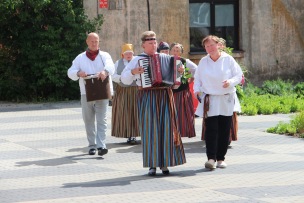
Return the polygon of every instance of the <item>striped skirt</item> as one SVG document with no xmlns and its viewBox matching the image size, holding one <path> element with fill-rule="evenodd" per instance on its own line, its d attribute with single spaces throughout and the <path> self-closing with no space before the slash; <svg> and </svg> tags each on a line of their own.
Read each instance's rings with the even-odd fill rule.
<svg viewBox="0 0 304 203">
<path fill-rule="evenodd" d="M 111 136 L 120 138 L 139 137 L 140 135 L 139 133 L 138 120 L 137 93 L 138 89 L 137 87 L 122 87 L 118 85 L 117 85 L 114 98 L 113 97 L 112 108 L 112 123 Z"/>
<path fill-rule="evenodd" d="M 188 89 L 174 93 L 174 100 L 177 112 L 179 130 L 181 134 L 181 137 L 187 137 L 191 138 L 196 136 L 195 127 L 195 115 L 194 111 L 192 95 L 189 89 Z"/>
<path fill-rule="evenodd" d="M 157 89 L 139 90 L 138 93 L 138 105 L 139 125 L 141 136 L 141 140 L 143 151 L 143 167 L 164 167 L 180 165 L 186 162 L 184 150 L 180 134 L 178 130 L 176 112 L 174 104 L 172 88 L 155 88 Z"/>
</svg>

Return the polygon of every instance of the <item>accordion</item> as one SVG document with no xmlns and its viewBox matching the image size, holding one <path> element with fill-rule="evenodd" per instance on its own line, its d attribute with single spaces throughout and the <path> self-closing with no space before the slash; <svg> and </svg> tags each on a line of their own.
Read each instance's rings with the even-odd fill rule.
<svg viewBox="0 0 304 203">
<path fill-rule="evenodd" d="M 161 54 L 154 54 L 153 56 L 149 57 L 148 56 L 139 60 L 138 62 L 139 66 L 143 67 L 144 69 L 144 73 L 140 74 L 141 83 L 141 87 L 144 88 L 161 87 L 172 86 L 174 90 L 175 89 L 176 89 L 180 86 L 181 82 L 181 76 L 182 76 L 178 71 L 179 67 L 183 66 L 182 65 L 181 58 L 176 56 L 172 56 Z"/>
</svg>

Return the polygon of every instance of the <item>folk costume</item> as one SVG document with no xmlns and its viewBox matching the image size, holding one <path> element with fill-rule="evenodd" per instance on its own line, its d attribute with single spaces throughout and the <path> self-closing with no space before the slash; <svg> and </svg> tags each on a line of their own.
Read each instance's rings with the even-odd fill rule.
<svg viewBox="0 0 304 203">
<path fill-rule="evenodd" d="M 137 94 L 138 88 L 134 80 L 130 85 L 126 85 L 121 82 L 121 74 L 126 66 L 129 62 L 125 58 L 121 58 L 121 59 L 117 60 L 115 64 L 115 72 L 112 78 L 116 84 L 115 95 L 113 99 L 112 108 L 112 127 L 111 136 L 119 138 L 128 138 L 128 143 L 132 144 L 136 144 L 136 139 L 134 138 L 140 136 L 138 125 L 138 119 L 137 98 Z M 124 53 L 130 52 L 134 53 L 132 44 L 124 44 L 122 47 L 122 57 Z"/>
<path fill-rule="evenodd" d="M 177 116 L 174 103 L 173 94 L 171 87 L 153 87 L 151 88 L 139 89 L 137 101 L 138 105 L 139 125 L 143 154 L 143 166 L 152 168 L 161 167 L 167 167 L 180 165 L 186 162 L 184 150 L 178 127 Z M 139 66 L 138 63 L 139 60 L 148 56 L 144 52 L 134 58 L 125 68 L 121 76 L 121 81 L 125 84 L 131 84 L 136 79 L 136 85 L 141 86 L 140 76 L 137 74 L 132 76 L 131 70 Z M 167 66 L 162 68 L 162 73 L 168 72 L 171 67 Z M 160 59 L 171 56 L 163 54 L 160 54 Z M 164 81 L 166 74 L 162 74 Z"/>
<path fill-rule="evenodd" d="M 181 137 L 186 137 L 190 138 L 196 136 L 195 127 L 195 118 L 192 94 L 190 90 L 188 80 L 186 80 L 184 84 L 183 82 L 178 89 L 173 89 L 174 96 L 174 100 L 177 111 L 179 127 L 179 130 L 181 134 Z M 197 65 L 188 59 L 182 62 L 184 63 L 194 77 L 195 70 L 196 72 Z"/>
</svg>

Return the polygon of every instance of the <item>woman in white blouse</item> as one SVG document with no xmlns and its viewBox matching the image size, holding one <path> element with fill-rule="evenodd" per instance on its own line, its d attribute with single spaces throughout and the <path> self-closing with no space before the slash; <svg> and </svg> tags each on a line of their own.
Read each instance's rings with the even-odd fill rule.
<svg viewBox="0 0 304 203">
<path fill-rule="evenodd" d="M 239 84 L 242 78 L 242 71 L 240 67 L 233 57 L 220 50 L 220 40 L 217 36 L 209 35 L 202 40 L 202 44 L 205 48 L 208 55 L 202 58 L 199 63 L 194 78 L 194 92 L 195 96 L 200 97 L 203 104 L 205 134 L 206 152 L 208 160 L 205 164 L 205 168 L 213 169 L 217 168 L 224 168 L 228 165 L 224 162 L 229 143 L 230 130 L 234 108 L 235 99 L 236 85 Z"/>
</svg>

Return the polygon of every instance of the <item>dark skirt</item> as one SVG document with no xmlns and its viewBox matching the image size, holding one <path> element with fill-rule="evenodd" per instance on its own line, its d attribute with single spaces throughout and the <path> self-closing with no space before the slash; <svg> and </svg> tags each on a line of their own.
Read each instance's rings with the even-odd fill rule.
<svg viewBox="0 0 304 203">
<path fill-rule="evenodd" d="M 137 97 L 138 87 L 122 87 L 117 85 L 114 98 L 112 104 L 112 125 L 111 136 L 121 138 L 138 137 L 140 136 L 138 122 L 138 116 Z"/>
<path fill-rule="evenodd" d="M 174 103 L 172 88 L 154 88 L 152 89 L 138 90 L 138 104 L 139 126 L 141 135 L 141 139 L 143 151 L 143 167 L 164 167 L 180 165 L 185 163 L 186 161 L 183 145 L 177 125 L 176 109 Z"/>
<path fill-rule="evenodd" d="M 178 120 L 179 130 L 181 134 L 181 137 L 187 137 L 191 138 L 196 136 L 195 127 L 195 116 L 192 96 L 190 91 L 189 88 L 182 91 L 176 92 L 174 94 L 174 98 L 175 104 L 177 111 Z"/>
</svg>

